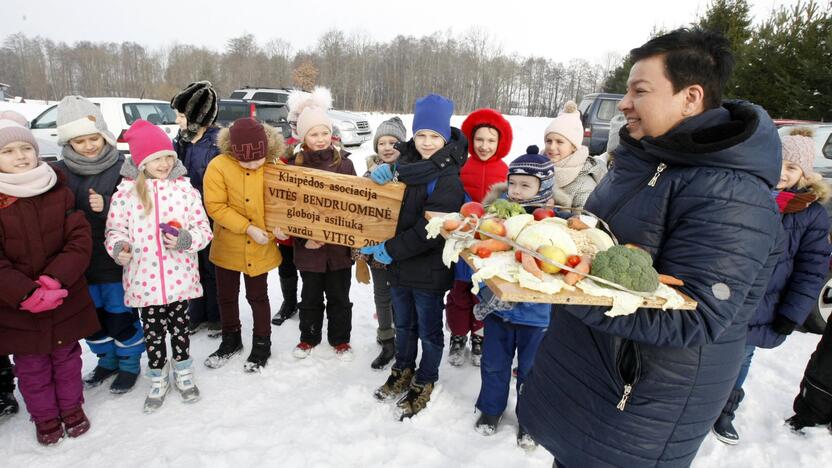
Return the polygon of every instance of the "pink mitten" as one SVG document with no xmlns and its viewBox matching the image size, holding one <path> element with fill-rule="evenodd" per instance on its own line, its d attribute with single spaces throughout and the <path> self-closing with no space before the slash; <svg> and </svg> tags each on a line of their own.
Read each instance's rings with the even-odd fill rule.
<svg viewBox="0 0 832 468">
<path fill-rule="evenodd" d="M 40 313 L 46 311 L 52 310 L 58 307 L 63 303 L 63 299 L 68 296 L 68 291 L 64 289 L 51 290 L 47 289 L 42 285 L 32 293 L 30 297 L 20 303 L 20 309 L 28 311 L 32 313 Z"/>
<path fill-rule="evenodd" d="M 48 290 L 56 290 L 61 289 L 61 285 L 58 281 L 51 277 L 46 275 L 41 275 L 35 282 L 41 286 Z"/>
</svg>

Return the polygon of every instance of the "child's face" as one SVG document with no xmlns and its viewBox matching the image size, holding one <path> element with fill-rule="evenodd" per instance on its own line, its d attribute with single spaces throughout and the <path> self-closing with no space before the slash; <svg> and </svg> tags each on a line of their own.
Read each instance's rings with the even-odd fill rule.
<svg viewBox="0 0 832 468">
<path fill-rule="evenodd" d="M 446 145 L 444 138 L 439 134 L 430 130 L 419 130 L 414 136 L 414 142 L 417 150 L 423 159 L 428 159 Z"/>
<path fill-rule="evenodd" d="M 378 154 L 381 160 L 386 163 L 391 163 L 397 160 L 400 155 L 399 151 L 395 149 L 395 144 L 399 142 L 394 136 L 381 136 L 378 141 Z"/>
<path fill-rule="evenodd" d="M 541 183 L 537 177 L 529 175 L 511 175 L 508 179 L 508 192 L 509 198 L 513 201 L 520 202 L 531 199 L 537 195 Z"/>
<path fill-rule="evenodd" d="M 186 115 L 178 111 L 176 111 L 176 116 L 175 123 L 179 126 L 180 130 L 184 130 L 183 131 L 187 130 L 188 121 L 187 120 Z"/>
<path fill-rule="evenodd" d="M 776 189 L 781 190 L 790 189 L 796 185 L 804 175 L 802 170 L 799 165 L 791 161 L 783 160 L 779 183 L 777 184 Z"/>
<path fill-rule="evenodd" d="M 98 156 L 104 146 L 105 141 L 99 133 L 84 135 L 71 139 L 69 142 L 74 151 L 83 156 L 89 158 L 94 158 Z"/>
<path fill-rule="evenodd" d="M 494 155 L 497 149 L 499 141 L 499 134 L 496 129 L 488 127 L 481 127 L 473 134 L 473 144 L 475 152 L 479 159 L 483 161 L 486 161 Z"/>
<path fill-rule="evenodd" d="M 175 164 L 175 158 L 171 155 L 166 155 L 147 162 L 144 166 L 145 171 L 149 176 L 155 179 L 166 179 L 169 175 Z"/>
<path fill-rule="evenodd" d="M 330 147 L 332 140 L 332 134 L 329 128 L 323 125 L 318 125 L 309 130 L 304 138 L 305 145 L 312 151 L 320 151 Z"/>
<path fill-rule="evenodd" d="M 577 149 L 563 136 L 557 133 L 549 133 L 545 139 L 545 153 L 547 157 L 554 162 L 559 161 L 573 154 Z"/>
<path fill-rule="evenodd" d="M 10 174 L 18 174 L 27 172 L 34 169 L 38 166 L 38 158 L 37 151 L 29 142 L 17 141 L 8 144 L 0 148 L 0 172 Z"/>
<path fill-rule="evenodd" d="M 265 158 L 257 160 L 245 162 L 242 161 L 238 161 L 241 167 L 251 170 L 256 170 L 263 166 L 265 163 Z"/>
</svg>

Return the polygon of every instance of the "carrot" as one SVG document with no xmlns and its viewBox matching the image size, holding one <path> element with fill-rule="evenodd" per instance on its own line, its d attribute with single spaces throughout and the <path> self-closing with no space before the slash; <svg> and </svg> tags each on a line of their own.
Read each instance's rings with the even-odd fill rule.
<svg viewBox="0 0 832 468">
<path fill-rule="evenodd" d="M 484 248 L 494 252 L 511 250 L 511 247 L 507 243 L 494 239 L 485 239 L 487 240 L 482 240 L 473 244 L 470 248 L 471 251 L 476 252 L 479 248 Z"/>
<path fill-rule="evenodd" d="M 571 217 L 567 220 L 567 226 L 572 229 L 577 230 L 584 230 L 589 228 L 589 226 L 581 220 L 579 216 L 575 216 Z"/>
<path fill-rule="evenodd" d="M 539 279 L 543 280 L 544 274 L 542 270 L 538 266 L 534 258 L 529 253 L 525 252 L 521 252 L 521 263 L 524 269 Z"/>
<path fill-rule="evenodd" d="M 675 286 L 679 287 L 684 286 L 684 281 L 681 280 L 670 275 L 659 274 L 659 282 L 666 285 L 671 286 Z"/>
<path fill-rule="evenodd" d="M 579 272 L 567 272 L 564 276 L 564 281 L 569 285 L 575 285 L 579 281 L 585 277 L 585 275 L 589 273 L 591 268 L 591 260 L 589 256 L 583 255 L 580 262 L 573 268 Z"/>
</svg>

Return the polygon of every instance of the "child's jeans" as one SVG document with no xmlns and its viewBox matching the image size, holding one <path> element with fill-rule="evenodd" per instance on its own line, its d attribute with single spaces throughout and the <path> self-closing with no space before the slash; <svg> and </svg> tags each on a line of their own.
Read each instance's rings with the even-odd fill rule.
<svg viewBox="0 0 832 468">
<path fill-rule="evenodd" d="M 50 354 L 14 354 L 15 374 L 18 378 L 18 387 L 32 419 L 36 422 L 44 422 L 52 420 L 81 406 L 84 401 L 83 394 L 81 348 L 78 342 L 55 348 Z"/>
<path fill-rule="evenodd" d="M 417 355 L 419 341 L 422 347 L 421 359 L 415 377 L 416 384 L 435 383 L 438 379 L 438 371 L 443 351 L 444 341 L 442 313 L 443 309 L 443 293 L 410 288 L 391 287 L 391 292 L 393 304 L 393 311 L 396 330 L 396 354 L 394 368 L 402 370 L 408 368 L 414 368 Z"/>
</svg>

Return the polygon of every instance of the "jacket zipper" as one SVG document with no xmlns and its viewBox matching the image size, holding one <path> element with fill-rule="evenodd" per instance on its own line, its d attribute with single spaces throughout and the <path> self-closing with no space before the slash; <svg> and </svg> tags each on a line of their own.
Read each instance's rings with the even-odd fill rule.
<svg viewBox="0 0 832 468">
<path fill-rule="evenodd" d="M 651 180 L 649 181 L 648 186 L 653 187 L 655 187 L 656 182 L 657 184 L 658 179 L 667 166 L 665 163 L 660 163 L 657 167 L 656 171 Z"/>
<path fill-rule="evenodd" d="M 619 411 L 624 411 L 627 402 L 631 394 L 632 390 L 632 384 L 625 384 L 621 400 L 619 402 L 616 407 Z"/>
<path fill-rule="evenodd" d="M 620 377 L 623 382 L 623 388 L 621 397 L 616 407 L 620 411 L 624 411 L 629 400 L 632 395 L 633 389 L 639 379 L 641 370 L 641 366 L 639 350 L 637 344 L 629 340 L 625 340 L 622 345 L 621 352 L 616 360 L 616 366 Z M 634 370 L 630 382 L 625 381 L 625 377 L 621 371 L 623 352 L 627 350 L 625 348 L 628 344 L 632 347 L 632 351 L 634 358 Z"/>
<path fill-rule="evenodd" d="M 668 166 L 664 163 L 660 163 L 657 167 L 655 172 L 652 176 L 644 178 L 640 183 L 636 184 L 636 189 L 629 192 L 624 197 L 620 197 L 618 202 L 606 217 L 605 221 L 609 223 L 623 206 L 639 192 L 644 184 L 646 184 L 651 187 L 654 187 L 660 175 Z"/>
<path fill-rule="evenodd" d="M 162 304 L 167 304 L 167 299 L 164 270 L 163 255 L 162 243 L 160 236 L 161 231 L 159 214 L 160 208 L 157 187 L 157 181 L 152 181 L 153 187 L 155 210 L 154 208 L 155 215 L 156 227 L 157 255 L 159 262 L 159 270 L 162 298 Z"/>
</svg>

